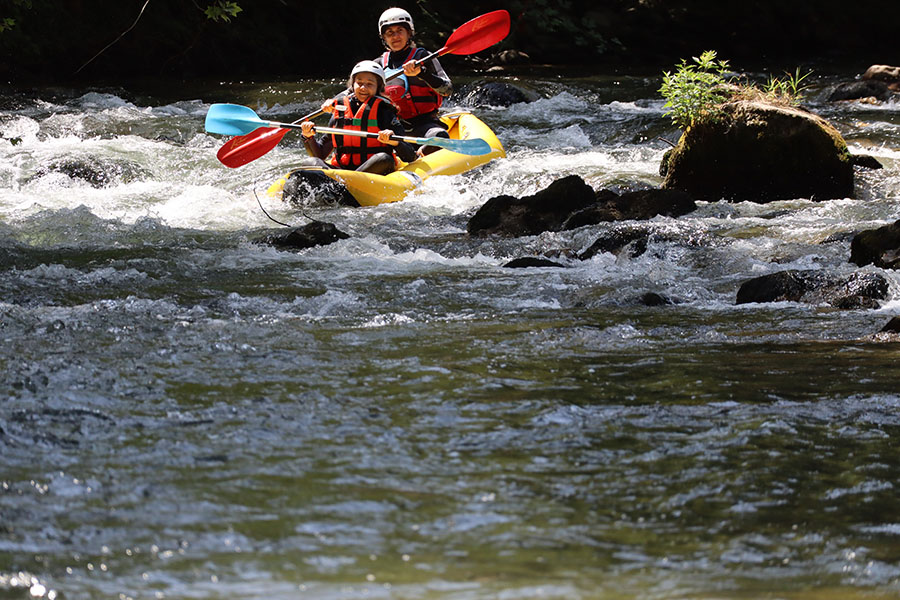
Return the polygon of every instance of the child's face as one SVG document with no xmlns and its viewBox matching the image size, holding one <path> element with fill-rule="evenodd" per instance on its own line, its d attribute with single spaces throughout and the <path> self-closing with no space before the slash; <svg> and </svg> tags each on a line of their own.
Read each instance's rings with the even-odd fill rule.
<svg viewBox="0 0 900 600">
<path fill-rule="evenodd" d="M 392 51 L 396 51 L 401 50 L 407 46 L 410 38 L 410 33 L 406 26 L 402 25 L 393 25 L 385 29 L 382 36 L 385 42 Z"/>
<path fill-rule="evenodd" d="M 378 84 L 378 77 L 371 73 L 364 72 L 355 74 L 353 84 L 353 91 L 357 99 L 363 102 L 368 98 L 377 94 Z"/>
</svg>

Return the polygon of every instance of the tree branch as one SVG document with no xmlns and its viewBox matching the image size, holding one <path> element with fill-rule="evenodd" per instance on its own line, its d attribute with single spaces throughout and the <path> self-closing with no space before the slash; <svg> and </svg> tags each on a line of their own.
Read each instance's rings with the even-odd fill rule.
<svg viewBox="0 0 900 600">
<path fill-rule="evenodd" d="M 117 42 L 135 27 L 142 16 L 150 0 L 146 0 L 143 5 L 137 17 L 130 27 L 120 34 L 116 39 L 111 42 L 75 71 L 75 75 L 83 69 L 109 48 Z"/>
</svg>

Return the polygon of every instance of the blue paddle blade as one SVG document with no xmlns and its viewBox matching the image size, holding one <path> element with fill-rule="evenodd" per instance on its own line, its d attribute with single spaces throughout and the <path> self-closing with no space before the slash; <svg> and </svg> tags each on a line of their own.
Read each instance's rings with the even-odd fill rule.
<svg viewBox="0 0 900 600">
<path fill-rule="evenodd" d="M 478 156 L 490 153 L 492 149 L 489 143 L 483 139 L 479 138 L 469 139 L 453 139 L 436 137 L 434 138 L 426 138 L 421 141 L 422 146 L 432 145 L 447 149 L 455 153 L 473 156 Z"/>
<path fill-rule="evenodd" d="M 235 136 L 247 134 L 266 124 L 260 119 L 252 109 L 241 105 L 218 103 L 210 106 L 205 119 L 205 128 L 207 132 L 217 134 Z"/>
</svg>

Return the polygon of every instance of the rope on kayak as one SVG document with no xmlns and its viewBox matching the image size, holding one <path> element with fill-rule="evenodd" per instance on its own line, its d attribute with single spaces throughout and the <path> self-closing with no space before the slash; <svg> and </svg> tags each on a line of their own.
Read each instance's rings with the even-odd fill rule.
<svg viewBox="0 0 900 600">
<path fill-rule="evenodd" d="M 253 187 L 253 192 L 259 206 L 263 213 L 272 221 L 278 224 L 289 228 L 293 228 L 294 226 L 287 224 L 276 219 L 271 216 L 266 210 L 262 204 L 260 199 L 257 193 L 256 189 L 258 185 L 259 181 L 257 181 Z M 316 220 L 310 217 L 300 210 L 300 214 L 311 222 Z"/>
<path fill-rule="evenodd" d="M 254 187 L 253 192 L 256 199 L 260 208 L 267 218 L 268 218 L 272 221 L 280 225 L 290 228 L 292 227 L 291 225 L 284 223 L 273 218 L 266 210 L 263 206 L 260 200 L 255 188 Z"/>
</svg>

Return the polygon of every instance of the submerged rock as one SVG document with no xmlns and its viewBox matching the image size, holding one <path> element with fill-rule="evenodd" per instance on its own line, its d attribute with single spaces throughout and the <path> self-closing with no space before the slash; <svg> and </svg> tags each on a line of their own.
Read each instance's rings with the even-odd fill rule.
<svg viewBox="0 0 900 600">
<path fill-rule="evenodd" d="M 830 94 L 827 100 L 833 102 L 837 101 L 856 100 L 867 98 L 873 98 L 879 101 L 887 100 L 892 94 L 887 83 L 882 81 L 870 80 L 864 81 L 857 81 L 838 84 Z"/>
<path fill-rule="evenodd" d="M 606 222 L 629 220 L 644 220 L 659 216 L 678 217 L 696 210 L 696 203 L 687 193 L 677 190 L 650 189 L 624 193 L 619 195 L 609 190 L 602 190 L 596 193 L 597 203 L 571 215 L 562 226 L 564 230 L 574 229 L 578 227 Z"/>
<path fill-rule="evenodd" d="M 122 159 L 111 159 L 88 156 L 81 157 L 70 157 L 54 160 L 38 169 L 32 179 L 42 177 L 52 173 L 61 173 L 72 179 L 81 180 L 96 188 L 107 187 L 115 183 L 126 183 L 137 180 L 148 178 L 151 174 L 135 162 Z"/>
<path fill-rule="evenodd" d="M 737 294 L 736 304 L 776 302 L 788 301 L 815 304 L 827 304 L 840 309 L 877 308 L 881 305 L 877 302 L 886 298 L 888 291 L 888 281 L 878 273 L 857 272 L 847 277 L 838 276 L 819 270 L 790 270 L 767 275 L 750 280 L 742 284 Z"/>
<path fill-rule="evenodd" d="M 607 230 L 603 230 L 589 247 L 577 255 L 578 260 L 588 260 L 602 253 L 607 253 L 617 256 L 625 256 L 629 258 L 636 258 L 650 250 L 653 244 L 662 245 L 676 245 L 686 248 L 707 247 L 715 243 L 714 239 L 704 235 L 699 235 L 695 232 L 676 229 L 649 223 L 628 224 L 615 226 Z M 665 253 L 664 246 L 660 246 L 659 251 Z"/>
<path fill-rule="evenodd" d="M 878 159 L 870 155 L 855 155 L 851 155 L 851 161 L 853 165 L 858 167 L 875 170 L 883 169 L 883 166 Z"/>
<path fill-rule="evenodd" d="M 669 296 L 655 292 L 646 292 L 639 297 L 639 304 L 650 307 L 669 306 L 680 304 L 680 301 Z"/>
<path fill-rule="evenodd" d="M 854 173 L 846 143 L 836 129 L 824 119 L 799 108 L 779 106 L 757 101 L 740 100 L 725 104 L 721 118 L 698 124 L 687 129 L 674 150 L 668 155 L 663 188 L 685 191 L 698 200 L 715 201 L 721 200 L 765 202 L 784 199 L 809 198 L 820 200 L 849 197 L 853 195 Z"/>
<path fill-rule="evenodd" d="M 538 99 L 538 95 L 525 89 L 506 82 L 487 82 L 474 84 L 462 90 L 463 104 L 475 107 L 493 106 L 500 107 L 507 107 L 519 103 L 531 102 Z"/>
<path fill-rule="evenodd" d="M 254 243 L 274 246 L 279 249 L 303 249 L 330 244 L 343 239 L 349 239 L 349 235 L 337 229 L 333 224 L 319 221 L 313 221 L 302 227 L 293 229 L 286 233 L 275 233 L 256 239 Z"/>
<path fill-rule="evenodd" d="M 585 250 L 578 255 L 579 260 L 588 260 L 599 254 L 606 253 L 617 255 L 626 250 L 629 257 L 634 258 L 645 253 L 649 245 L 652 232 L 650 228 L 645 226 L 637 227 L 618 227 L 604 232 Z"/>
<path fill-rule="evenodd" d="M 886 269 L 900 269 L 900 220 L 876 229 L 861 231 L 854 236 L 851 242 L 851 248 L 850 261 L 858 266 L 864 266 L 870 264 Z"/>
</svg>

